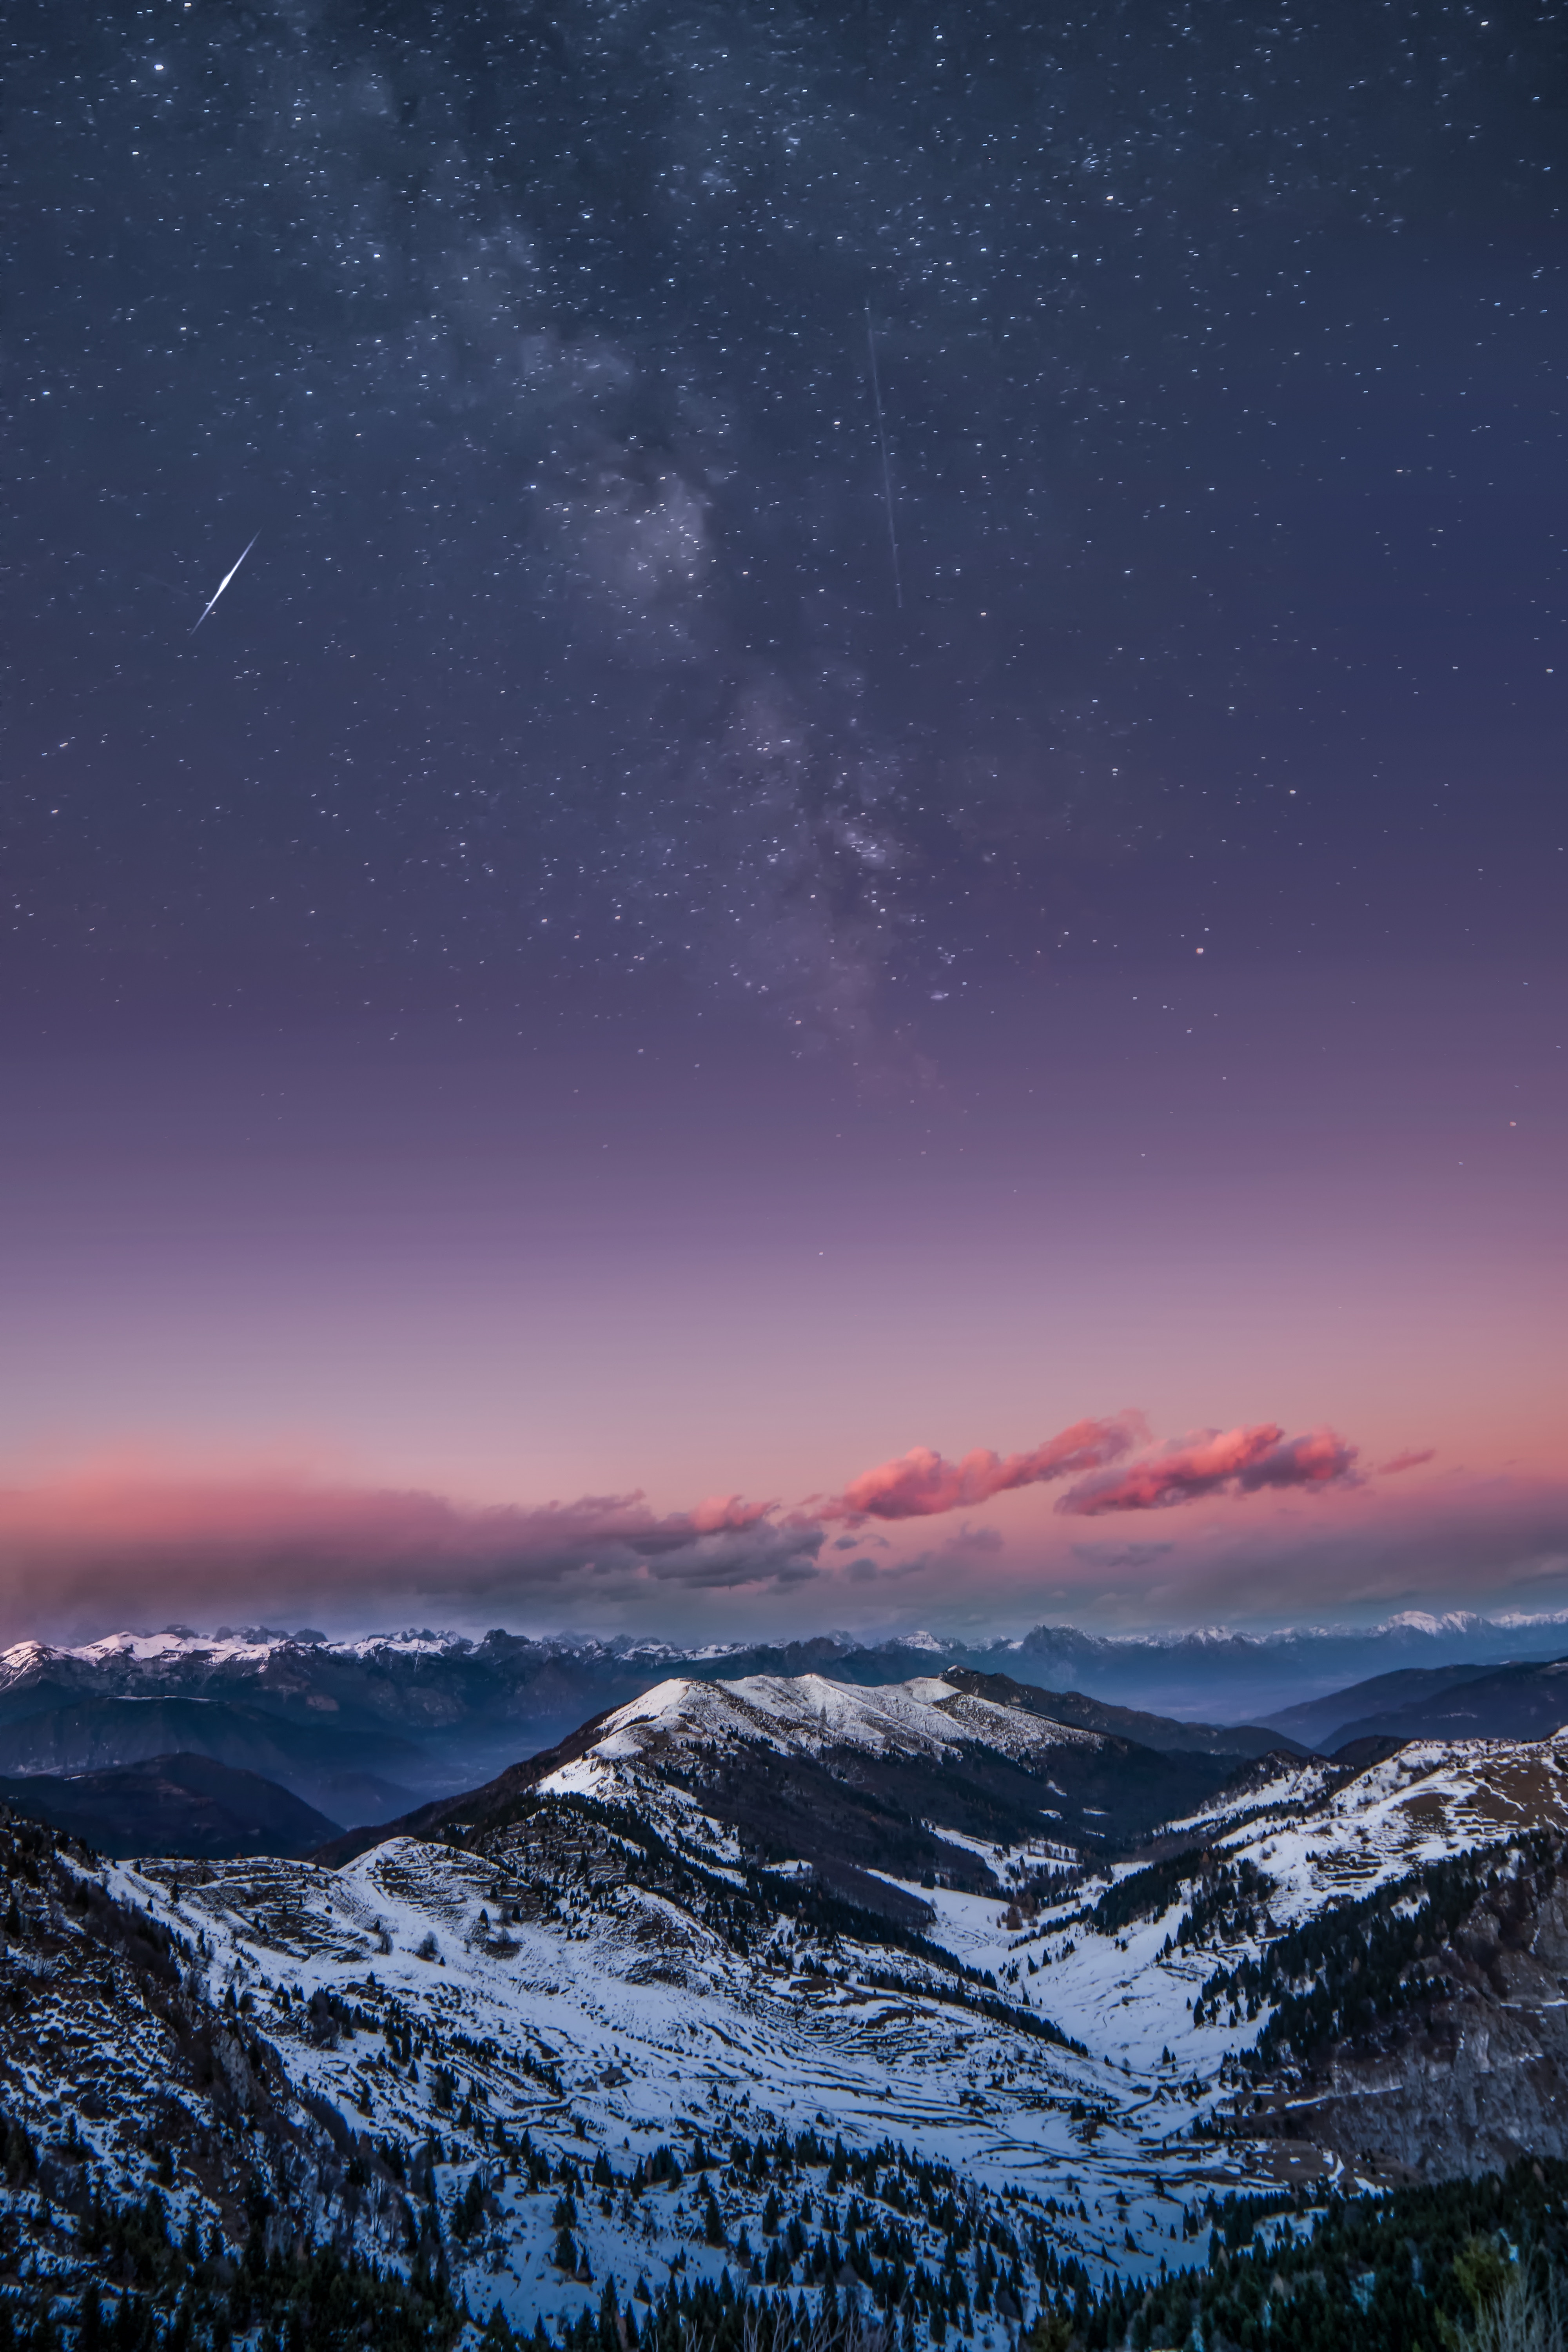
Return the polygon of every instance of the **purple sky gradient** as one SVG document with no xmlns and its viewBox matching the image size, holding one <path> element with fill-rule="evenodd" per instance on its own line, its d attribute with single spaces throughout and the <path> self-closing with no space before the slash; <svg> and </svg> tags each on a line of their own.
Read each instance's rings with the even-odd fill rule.
<svg viewBox="0 0 1568 2352">
<path fill-rule="evenodd" d="M 1136 1525 L 1064 1519 L 1050 1492 L 1014 1495 L 818 1555 L 810 1606 L 842 1622 L 1026 1619 L 1039 1607 L 1149 1622 L 1212 1605 L 1259 1621 L 1300 1613 L 1303 1592 L 1268 1564 L 1310 1558 L 1316 1610 L 1552 1590 L 1552 1526 L 1563 1461 L 1562 1060 L 1540 971 L 1375 969 L 1307 978 L 1215 954 L 1202 970 L 1059 971 L 1032 989 L 953 1010 L 944 1061 L 926 1078 L 801 1063 L 710 1021 L 689 1063 L 637 1026 L 534 1057 L 492 1036 L 460 1055 L 433 1039 L 322 1039 L 316 1047 L 13 1057 L 4 1214 L 10 1478 L 24 1488 L 113 1461 L 203 1479 L 268 1474 L 344 1490 L 420 1489 L 465 1509 L 642 1493 L 658 1516 L 725 1494 L 795 1507 L 914 1447 L 1019 1451 L 1085 1415 L 1142 1411 L 1158 1442 L 1269 1420 L 1294 1433 L 1329 1423 L 1375 1465 L 1429 1452 L 1408 1475 L 1353 1491 L 1141 1511 Z M 766 1573 L 710 1592 L 632 1576 L 455 1571 L 401 1550 L 388 1585 L 449 1614 L 670 1623 L 799 1620 Z M 268 1606 L 268 1573 L 226 1553 L 206 1613 Z M 363 1546 L 342 1573 L 345 1618 L 374 1609 Z M 139 1546 L 123 1611 L 148 1569 Z"/>
<path fill-rule="evenodd" d="M 1552 12 L 1308 11 L 1131 0 L 1121 14 L 824 7 L 816 0 L 651 0 L 632 18 L 572 0 L 492 39 L 482 11 L 306 10 L 218 0 L 163 18 L 114 0 L 18 35 L 1 104 L 31 229 L 5 257 L 12 316 L 0 805 L 0 1617 L 16 1632 L 158 1618 L 447 1619 L 637 1631 L 1244 1620 L 1568 1596 L 1564 1523 L 1568 628 L 1561 42 Z M 1016 1482 L 1064 1430 L 1131 1413 L 1150 1434 L 1084 1475 Z M 834 1497 L 952 1496 L 952 1510 L 851 1525 Z"/>
</svg>

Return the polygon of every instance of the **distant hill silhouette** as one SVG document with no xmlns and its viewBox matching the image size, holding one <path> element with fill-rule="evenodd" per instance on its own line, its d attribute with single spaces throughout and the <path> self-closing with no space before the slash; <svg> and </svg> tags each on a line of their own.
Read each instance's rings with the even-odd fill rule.
<svg viewBox="0 0 1568 2352">
<path fill-rule="evenodd" d="M 68 1779 L 47 1776 L 0 1780 L 0 1801 L 84 1840 L 98 1852 L 111 1857 L 177 1855 L 201 1859 L 305 1855 L 337 1832 L 337 1825 L 284 1789 L 251 1771 L 235 1769 L 203 1755 L 173 1754 Z"/>
<path fill-rule="evenodd" d="M 0 1774 L 78 1776 L 173 1755 L 201 1757 L 280 1785 L 331 1819 L 377 1821 L 406 1810 L 416 1798 L 425 1761 L 417 1748 L 380 1728 L 293 1720 L 260 1706 L 220 1699 L 156 1696 L 75 1698 L 8 1722 L 0 1712 Z M 413 1773 L 413 1787 L 393 1777 L 400 1766 Z"/>
<path fill-rule="evenodd" d="M 1505 1738 L 1540 1739 L 1568 1723 L 1568 1658 L 1551 1661 L 1407 1671 L 1376 1677 L 1342 1692 L 1285 1710 L 1271 1722 L 1288 1734 L 1338 1750 L 1349 1743 L 1377 1739 Z"/>
</svg>

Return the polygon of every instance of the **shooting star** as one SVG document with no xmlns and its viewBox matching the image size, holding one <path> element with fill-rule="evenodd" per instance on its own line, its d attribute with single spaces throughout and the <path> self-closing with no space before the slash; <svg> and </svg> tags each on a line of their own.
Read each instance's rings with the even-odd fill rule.
<svg viewBox="0 0 1568 2352">
<path fill-rule="evenodd" d="M 902 609 L 901 574 L 896 532 L 888 448 L 871 309 L 868 300 L 866 314 L 871 380 L 879 446 L 896 604 L 899 610 Z"/>
<path fill-rule="evenodd" d="M 256 543 L 259 534 L 256 534 L 238 558 L 236 563 L 226 575 L 191 631 L 193 635 L 208 615 L 237 573 Z"/>
</svg>

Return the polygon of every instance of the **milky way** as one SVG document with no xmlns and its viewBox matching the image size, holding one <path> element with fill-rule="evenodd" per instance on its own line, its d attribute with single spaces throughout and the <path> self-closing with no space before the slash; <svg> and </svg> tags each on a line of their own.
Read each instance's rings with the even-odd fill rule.
<svg viewBox="0 0 1568 2352">
<path fill-rule="evenodd" d="M 8 137 L 26 205 L 10 256 L 13 679 L 5 799 L 16 988 L 24 1001 L 168 992 L 212 1005 L 508 1005 L 541 970 L 625 978 L 672 968 L 731 996 L 766 994 L 786 1024 L 863 1043 L 898 991 L 918 1003 L 1101 927 L 1190 940 L 1259 900 L 1310 930 L 1315 896 L 1374 933 L 1434 920 L 1432 894 L 1385 905 L 1390 844 L 1433 812 L 1432 755 L 1458 723 L 1505 732 L 1515 766 L 1552 726 L 1549 520 L 1532 488 L 1562 457 L 1554 193 L 1564 155 L 1561 37 L 1547 9 L 1128 7 L 1038 16 L 1014 6 L 591 5 L 553 8 L 174 5 L 16 19 Z M 865 328 L 874 309 L 904 595 L 896 600 Z M 194 640 L 210 587 L 254 532 L 251 560 Z"/>
</svg>

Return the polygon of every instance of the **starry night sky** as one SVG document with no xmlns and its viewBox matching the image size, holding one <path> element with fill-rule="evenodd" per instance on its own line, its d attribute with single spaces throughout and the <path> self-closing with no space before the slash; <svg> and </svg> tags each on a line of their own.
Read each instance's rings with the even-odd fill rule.
<svg viewBox="0 0 1568 2352">
<path fill-rule="evenodd" d="M 1561 1348 L 1568 375 L 1562 187 L 1568 172 L 1568 30 L 1554 7 L 752 5 L 361 7 L 167 3 L 10 18 L 2 1005 L 12 1140 L 5 1196 L 22 1351 L 0 1391 L 0 1446 L 16 1480 L 117 1447 L 298 1456 L 494 1502 L 584 1492 L 821 1494 L 910 1444 L 1024 1446 L 1083 1413 L 1143 1407 L 1164 1437 L 1224 1423 L 1321 1424 L 1558 1492 Z M 1563 1579 L 1568 1513 L 1535 1501 L 1532 1537 L 1466 1550 L 1458 1585 Z M 1339 1578 L 1347 1604 L 1438 1587 L 1363 1549 Z M 1180 1595 L 1102 1590 L 1092 1562 L 1079 1605 L 1177 1611 Z M 1006 1540 L 1006 1604 L 1046 1557 L 1021 1521 Z M 1228 1608 L 1279 1613 L 1274 1593 L 1224 1585 Z"/>
</svg>

